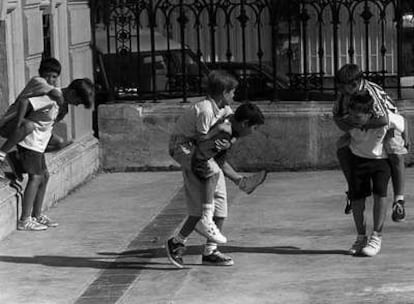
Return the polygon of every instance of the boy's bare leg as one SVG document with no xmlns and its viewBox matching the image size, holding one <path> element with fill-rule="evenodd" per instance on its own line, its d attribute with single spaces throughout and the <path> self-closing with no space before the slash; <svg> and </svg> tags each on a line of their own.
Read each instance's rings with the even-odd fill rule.
<svg viewBox="0 0 414 304">
<path fill-rule="evenodd" d="M 209 221 L 212 221 L 214 213 L 214 195 L 217 184 L 219 178 L 219 174 L 217 173 L 203 180 L 202 181 L 203 186 L 202 193 L 203 201 L 204 199 L 202 206 L 203 210 L 202 211 L 202 216 L 206 217 Z"/>
<path fill-rule="evenodd" d="M 353 205 L 352 212 L 353 216 L 355 224 L 355 225 L 358 235 L 366 235 L 366 221 L 364 213 L 365 213 L 365 198 L 361 198 L 363 199 L 352 200 L 352 207 Z"/>
<path fill-rule="evenodd" d="M 26 120 L 25 120 L 20 127 L 16 128 L 10 135 L 4 143 L 0 148 L 0 151 L 7 153 L 15 146 L 21 141 L 29 134 L 33 132 L 34 128 L 34 124 L 32 121 Z"/>
<path fill-rule="evenodd" d="M 404 221 L 406 216 L 404 195 L 405 187 L 405 168 L 404 155 L 398 154 L 389 154 L 389 160 L 391 171 L 391 178 L 393 187 L 394 197 L 393 205 L 392 210 L 392 220 L 397 222 Z"/>
<path fill-rule="evenodd" d="M 48 183 L 49 177 L 49 173 L 45 172 L 42 177 L 42 180 L 39 186 L 34 202 L 31 216 L 37 218 L 39 218 L 41 214 L 42 210 L 43 203 L 47 185 Z"/>
<path fill-rule="evenodd" d="M 386 197 L 381 197 L 377 195 L 374 194 L 373 218 L 373 231 L 377 233 L 379 235 L 381 235 L 386 216 L 387 210 L 387 205 Z"/>
<path fill-rule="evenodd" d="M 345 214 L 349 214 L 350 213 L 352 209 L 352 205 L 349 199 L 349 192 L 352 175 L 351 167 L 352 153 L 349 148 L 348 146 L 340 148 L 337 151 L 337 158 L 340 165 L 340 167 L 343 173 L 346 180 L 348 189 L 347 194 L 347 204 L 345 208 Z"/>
<path fill-rule="evenodd" d="M 31 217 L 34 203 L 36 199 L 38 190 L 43 178 L 42 175 L 39 175 L 29 174 L 27 185 L 24 192 L 22 204 L 22 209 L 21 220 L 24 220 L 30 217 Z"/>
<path fill-rule="evenodd" d="M 396 154 L 389 154 L 389 158 L 391 170 L 391 176 L 394 193 L 394 197 L 400 197 L 404 198 L 405 178 L 405 170 L 404 155 Z M 399 199 L 395 199 L 396 202 Z"/>
</svg>

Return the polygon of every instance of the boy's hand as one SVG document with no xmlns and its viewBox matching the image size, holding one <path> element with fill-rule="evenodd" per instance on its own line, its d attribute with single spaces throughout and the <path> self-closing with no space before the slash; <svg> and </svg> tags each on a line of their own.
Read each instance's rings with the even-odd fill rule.
<svg viewBox="0 0 414 304">
<path fill-rule="evenodd" d="M 220 151 L 229 149 L 231 146 L 231 142 L 225 139 L 217 139 L 215 142 L 215 147 L 217 151 Z"/>
<path fill-rule="evenodd" d="M 52 89 L 47 95 L 52 99 L 59 105 L 57 106 L 62 106 L 64 102 L 64 99 L 61 91 L 57 89 Z"/>
</svg>

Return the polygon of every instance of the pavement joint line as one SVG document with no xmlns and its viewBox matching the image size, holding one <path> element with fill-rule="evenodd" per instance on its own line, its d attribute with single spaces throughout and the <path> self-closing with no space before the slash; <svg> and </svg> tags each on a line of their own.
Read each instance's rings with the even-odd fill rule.
<svg viewBox="0 0 414 304">
<path fill-rule="evenodd" d="M 160 247 L 163 247 L 164 238 L 172 234 L 186 217 L 186 210 L 184 202 L 184 189 L 182 186 L 177 193 L 173 196 L 168 204 L 152 219 L 150 223 L 143 228 L 138 234 L 128 245 L 125 251 L 119 254 L 114 261 L 109 264 L 107 268 L 103 269 L 96 279 L 91 283 L 75 302 L 75 304 L 92 304 L 96 303 L 103 304 L 115 304 L 130 286 L 139 276 L 144 269 L 157 269 L 151 266 L 150 260 L 154 257 L 160 255 L 161 251 Z M 129 258 L 134 257 L 136 261 L 125 261 L 127 253 Z M 114 278 L 114 283 L 108 282 L 108 277 Z M 162 270 L 163 268 L 156 268 Z"/>
</svg>

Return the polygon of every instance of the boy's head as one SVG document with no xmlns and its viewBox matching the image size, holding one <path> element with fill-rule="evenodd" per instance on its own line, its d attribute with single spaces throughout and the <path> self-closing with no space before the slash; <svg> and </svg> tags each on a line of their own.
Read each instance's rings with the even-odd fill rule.
<svg viewBox="0 0 414 304">
<path fill-rule="evenodd" d="M 64 98 L 67 103 L 75 105 L 83 104 L 87 109 L 91 108 L 93 104 L 94 98 L 94 84 L 90 79 L 86 78 L 78 79 L 73 80 L 70 84 L 64 91 Z"/>
<path fill-rule="evenodd" d="M 39 76 L 45 79 L 51 85 L 56 86 L 57 82 L 57 78 L 58 78 L 61 72 L 61 65 L 59 61 L 57 59 L 50 57 L 51 58 L 46 58 L 41 61 L 39 68 Z"/>
<path fill-rule="evenodd" d="M 219 107 L 223 107 L 230 104 L 233 100 L 236 87 L 238 86 L 238 82 L 233 76 L 226 72 L 221 70 L 216 70 L 209 73 L 207 86 L 208 94 L 217 103 Z"/>
<path fill-rule="evenodd" d="M 365 91 L 360 94 L 356 94 L 351 96 L 349 106 L 349 112 L 359 123 L 363 125 L 364 124 L 369 120 L 372 115 L 372 110 L 374 101 L 368 91 Z"/>
<path fill-rule="evenodd" d="M 358 65 L 354 64 L 346 64 L 340 68 L 336 74 L 336 78 L 339 90 L 344 94 L 349 95 L 355 94 L 358 90 L 362 79 L 363 74 Z"/>
<path fill-rule="evenodd" d="M 244 103 L 238 107 L 234 113 L 232 127 L 234 137 L 243 137 L 249 135 L 260 125 L 264 124 L 264 116 L 259 107 L 254 104 L 250 103 Z"/>
</svg>

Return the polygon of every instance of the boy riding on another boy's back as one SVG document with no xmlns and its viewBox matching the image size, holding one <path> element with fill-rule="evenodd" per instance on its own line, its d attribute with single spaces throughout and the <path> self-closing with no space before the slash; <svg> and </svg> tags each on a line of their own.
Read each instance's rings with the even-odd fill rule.
<svg viewBox="0 0 414 304">
<path fill-rule="evenodd" d="M 17 156 L 15 152 L 8 153 L 14 146 L 34 130 L 34 122 L 26 118 L 30 110 L 29 98 L 47 95 L 56 102 L 60 108 L 64 104 L 63 99 L 62 92 L 56 88 L 57 80 L 61 72 L 61 64 L 56 58 L 47 58 L 42 60 L 39 69 L 39 76 L 32 77 L 22 91 L 0 120 L 0 135 L 7 139 L 0 148 L 0 162 L 4 162 L 6 159 L 19 180 L 22 179 L 21 173 L 15 167 L 17 163 Z"/>
</svg>

